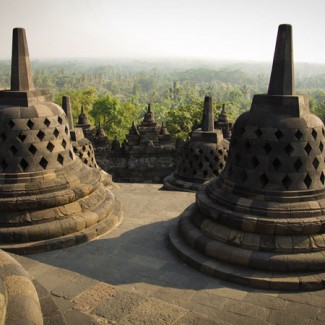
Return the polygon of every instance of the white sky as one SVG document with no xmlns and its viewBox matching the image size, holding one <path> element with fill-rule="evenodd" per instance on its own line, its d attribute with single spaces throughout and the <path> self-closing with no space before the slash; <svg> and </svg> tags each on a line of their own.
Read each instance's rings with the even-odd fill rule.
<svg viewBox="0 0 325 325">
<path fill-rule="evenodd" d="M 280 23 L 289 23 L 293 25 L 295 61 L 306 62 L 325 62 L 325 0 L 154 0 L 0 0 L 0 59 L 9 59 L 11 55 L 11 46 L 12 28 L 17 27 L 25 27 L 27 35 L 31 59 L 44 58 L 100 57 L 107 58 L 197 58 L 271 61 L 273 57 L 277 28 Z"/>
</svg>

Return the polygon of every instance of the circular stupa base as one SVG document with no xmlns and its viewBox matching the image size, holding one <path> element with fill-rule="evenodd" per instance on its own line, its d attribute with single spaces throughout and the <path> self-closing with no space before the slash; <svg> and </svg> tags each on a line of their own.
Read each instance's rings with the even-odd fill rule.
<svg viewBox="0 0 325 325">
<path fill-rule="evenodd" d="M 122 208 L 120 202 L 114 198 L 114 207 L 104 219 L 98 220 L 103 217 L 100 216 L 101 210 L 97 211 L 91 211 L 74 217 L 70 217 L 69 220 L 64 220 L 70 224 L 70 229 L 80 229 L 66 235 L 42 240 L 26 242 L 24 243 L 0 244 L 0 249 L 10 252 L 25 255 L 38 253 L 60 249 L 80 244 L 94 239 L 108 232 L 120 224 L 123 214 Z M 45 225 L 47 229 L 55 231 L 57 229 L 67 227 L 67 224 L 60 224 L 64 222 L 59 220 L 57 221 L 50 222 Z M 107 189 L 108 194 L 112 195 L 112 193 Z"/>
<path fill-rule="evenodd" d="M 162 189 L 174 191 L 195 192 L 202 186 L 202 183 L 198 182 L 192 182 L 183 180 L 177 177 L 176 172 L 173 172 L 173 173 L 166 177 L 163 182 L 164 184 Z"/>
<path fill-rule="evenodd" d="M 247 249 L 238 248 L 217 241 L 203 234 L 201 230 L 193 223 L 193 217 L 198 218 L 202 216 L 196 204 L 191 204 L 181 215 L 178 223 L 170 227 L 169 234 L 169 239 L 173 249 L 180 258 L 186 263 L 202 272 L 212 276 L 243 285 L 255 288 L 273 290 L 298 291 L 308 291 L 325 289 L 325 272 L 321 271 L 305 272 L 279 272 L 263 270 L 257 268 L 251 267 L 253 252 Z M 224 260 L 217 258 L 221 256 Z"/>
<path fill-rule="evenodd" d="M 0 250 L 0 324 L 32 324 L 39 325 L 43 324 L 43 319 L 39 297 L 37 292 L 29 275 L 19 263 L 15 261 L 12 257 Z"/>
</svg>

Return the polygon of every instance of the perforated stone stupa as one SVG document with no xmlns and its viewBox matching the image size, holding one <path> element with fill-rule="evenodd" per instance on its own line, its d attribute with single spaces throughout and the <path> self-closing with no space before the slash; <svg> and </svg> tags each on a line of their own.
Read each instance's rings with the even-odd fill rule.
<svg viewBox="0 0 325 325">
<path fill-rule="evenodd" d="M 24 29 L 16 28 L 13 32 L 13 47 L 12 60 L 11 91 L 0 91 L 0 142 L 1 146 L 0 157 L 0 248 L 10 251 L 26 254 L 61 248 L 81 243 L 94 238 L 109 230 L 119 222 L 121 217 L 121 206 L 112 193 L 106 186 L 106 180 L 101 171 L 95 168 L 90 168 L 75 156 L 70 139 L 69 127 L 66 115 L 61 107 L 51 102 L 51 97 L 45 90 L 35 90 L 32 82 L 31 69 L 25 33 Z"/>
<path fill-rule="evenodd" d="M 193 131 L 190 139 L 186 141 L 181 151 L 177 170 L 175 171 L 164 179 L 164 189 L 170 190 L 195 191 L 205 182 L 220 174 L 225 167 L 228 153 L 229 143 L 228 141 L 224 139 L 222 129 L 214 129 L 214 117 L 211 97 L 205 97 L 202 122 L 202 127 Z"/>
<path fill-rule="evenodd" d="M 268 289 L 297 290 L 315 290 L 324 288 L 325 278 L 325 166 L 324 162 L 325 130 L 322 121 L 310 112 L 307 97 L 294 94 L 293 64 L 292 53 L 292 30 L 290 25 L 280 25 L 279 28 L 268 94 L 254 96 L 251 109 L 239 117 L 234 126 L 226 167 L 219 177 L 201 187 L 197 194 L 196 203 L 188 208 L 181 216 L 179 227 L 170 229 L 170 238 L 175 251 L 188 263 L 211 275 L 250 286 Z"/>
</svg>

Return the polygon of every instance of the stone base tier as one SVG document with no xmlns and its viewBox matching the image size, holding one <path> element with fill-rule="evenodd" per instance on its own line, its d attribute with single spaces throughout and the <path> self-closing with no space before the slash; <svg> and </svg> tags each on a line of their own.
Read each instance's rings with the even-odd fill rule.
<svg viewBox="0 0 325 325">
<path fill-rule="evenodd" d="M 98 210 L 89 211 L 79 215 L 77 214 L 68 218 L 38 225 L 28 226 L 30 233 L 46 234 L 47 238 L 43 240 L 29 241 L 29 237 L 26 238 L 26 242 L 16 243 L 0 243 L 0 249 L 10 252 L 21 254 L 31 254 L 64 248 L 80 244 L 91 240 L 109 231 L 117 226 L 120 222 L 123 214 L 120 202 L 114 198 L 110 190 L 106 189 L 106 206 L 100 206 Z M 17 228 L 16 230 L 27 236 L 29 231 Z"/>
<path fill-rule="evenodd" d="M 189 181 L 188 181 L 181 179 L 177 176 L 176 172 L 174 172 L 170 175 L 168 176 L 163 180 L 164 184 L 163 188 L 166 190 L 179 191 L 192 192 L 196 192 L 202 185 L 201 181 L 197 183 Z"/>
<path fill-rule="evenodd" d="M 169 238 L 174 251 L 188 264 L 209 275 L 240 284 L 256 288 L 274 290 L 287 290 L 291 291 L 308 290 L 320 290 L 325 288 L 325 253 L 321 250 L 306 254 L 302 252 L 288 254 L 281 252 L 254 251 L 248 247 L 235 247 L 231 243 L 223 242 L 209 236 L 202 231 L 195 221 L 204 219 L 197 206 L 193 204 L 182 213 L 178 224 L 171 227 L 169 233 Z"/>
<path fill-rule="evenodd" d="M 0 325 L 11 324 L 28 324 L 43 325 L 43 319 L 40 302 L 37 292 L 29 275 L 20 264 L 15 261 L 12 257 L 0 250 Z"/>
</svg>

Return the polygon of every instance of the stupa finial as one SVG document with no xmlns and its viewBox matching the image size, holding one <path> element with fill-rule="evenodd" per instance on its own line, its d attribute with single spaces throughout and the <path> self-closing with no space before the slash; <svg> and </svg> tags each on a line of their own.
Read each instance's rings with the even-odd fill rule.
<svg viewBox="0 0 325 325">
<path fill-rule="evenodd" d="M 70 97 L 68 96 L 63 96 L 62 99 L 62 107 L 67 116 L 68 124 L 69 124 L 69 128 L 71 131 L 74 127 L 73 119 L 72 115 L 71 104 Z"/>
<path fill-rule="evenodd" d="M 292 35 L 292 26 L 287 24 L 283 24 L 279 26 L 278 31 L 273 63 L 271 75 L 268 92 L 268 95 L 294 95 L 294 75 L 293 58 Z"/>
<path fill-rule="evenodd" d="M 27 91 L 34 90 L 34 86 L 32 78 L 31 66 L 30 61 L 28 48 L 26 36 L 25 29 L 21 28 L 14 28 L 13 31 L 12 54 L 11 71 L 11 91 Z"/>
<path fill-rule="evenodd" d="M 204 100 L 204 105 L 202 123 L 202 131 L 213 131 L 214 129 L 214 116 L 212 104 L 212 97 L 206 96 Z"/>
</svg>

